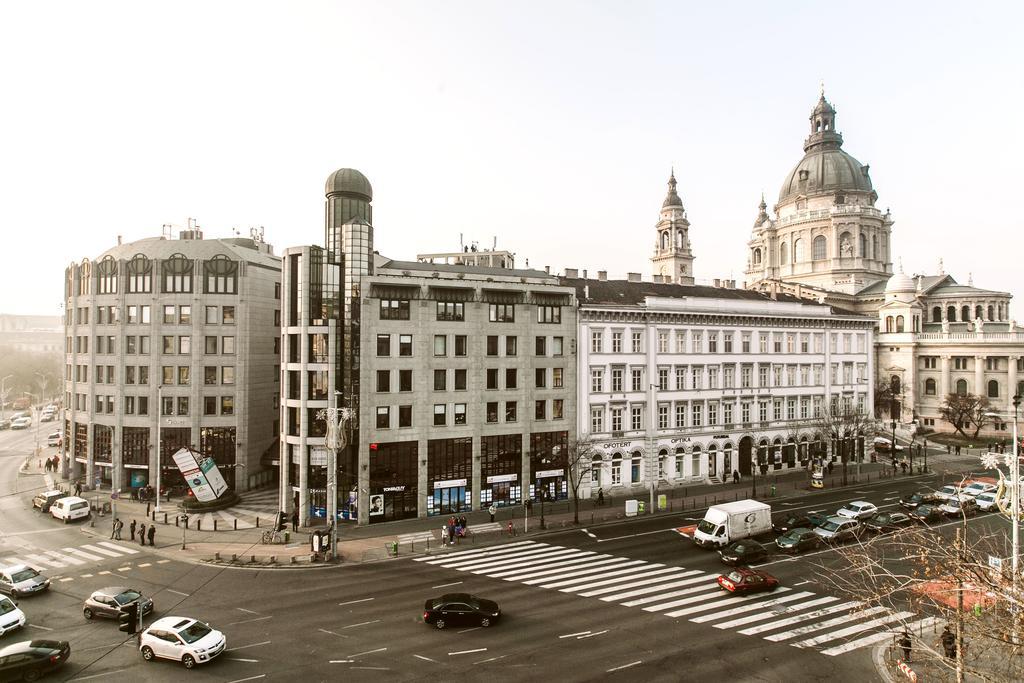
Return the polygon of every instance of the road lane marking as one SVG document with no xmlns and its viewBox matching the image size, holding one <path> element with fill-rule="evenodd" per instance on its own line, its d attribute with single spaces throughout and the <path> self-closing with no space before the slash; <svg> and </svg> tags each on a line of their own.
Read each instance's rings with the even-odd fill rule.
<svg viewBox="0 0 1024 683">
<path fill-rule="evenodd" d="M 475 665 L 490 662 L 496 661 L 504 658 L 509 655 L 502 655 L 482 660 L 472 663 Z"/>
<path fill-rule="evenodd" d="M 560 639 L 575 637 L 591 633 L 591 631 L 586 631 L 574 633 L 562 635 L 559 636 Z"/>
<path fill-rule="evenodd" d="M 433 589 L 438 589 L 462 584 L 464 582 L 460 581 L 455 582 L 443 584 L 430 587 Z"/>
<path fill-rule="evenodd" d="M 382 620 L 378 619 L 376 620 L 368 621 L 350 625 L 342 627 L 341 626 L 342 630 L 368 625 L 380 622 Z"/>
<path fill-rule="evenodd" d="M 671 528 L 645 532 L 604 539 L 597 539 L 597 542 L 608 542 L 625 539 L 654 534 L 669 532 L 675 532 L 677 528 L 673 527 Z"/>
<path fill-rule="evenodd" d="M 431 658 L 416 654 L 412 655 L 417 658 L 422 660 L 427 661 L 434 663 L 439 663 L 435 660 L 431 659 Z"/>
<path fill-rule="evenodd" d="M 642 660 L 637 660 L 637 661 L 617 667 L 606 670 L 606 672 L 613 672 L 624 669 L 629 668 L 642 663 Z"/>
<path fill-rule="evenodd" d="M 106 571 L 101 571 L 100 570 L 99 575 L 108 575 L 112 574 L 112 572 L 108 570 L 104 570 Z"/>
<path fill-rule="evenodd" d="M 352 604 L 360 603 L 374 600 L 376 598 L 367 598 L 338 603 L 338 606 L 342 606 Z"/>
<path fill-rule="evenodd" d="M 80 578 L 91 578 L 95 575 L 91 574 L 84 574 L 80 575 Z"/>
<path fill-rule="evenodd" d="M 792 585 L 795 586 L 793 587 L 803 585 L 811 582 L 810 580 L 806 580 Z"/>
<path fill-rule="evenodd" d="M 228 683 L 243 683 L 247 681 L 257 680 L 266 677 L 266 674 L 258 675 L 241 679 L 236 679 Z"/>
<path fill-rule="evenodd" d="M 272 615 L 268 615 L 245 620 L 233 622 L 226 624 L 228 626 L 254 622 L 268 619 L 272 618 Z"/>
<path fill-rule="evenodd" d="M 577 639 L 583 639 L 608 633 L 610 629 L 606 630 L 587 634 L 578 636 Z"/>
<path fill-rule="evenodd" d="M 353 658 L 368 654 L 386 651 L 388 647 L 383 647 L 372 650 L 350 655 L 348 655 L 349 658 Z"/>
<path fill-rule="evenodd" d="M 52 628 L 30 623 L 28 625 L 34 628 L 47 631 L 53 631 L 54 629 Z"/>
<path fill-rule="evenodd" d="M 81 681 L 107 676 L 118 673 L 123 672 L 129 669 L 120 669 L 122 670 L 117 670 L 85 676 L 72 679 L 71 680 Z"/>
<path fill-rule="evenodd" d="M 84 558 L 90 561 L 100 560 L 105 559 L 99 555 L 94 555 L 83 551 L 77 548 L 66 547 L 62 549 L 64 552 L 73 554 Z"/>
<path fill-rule="evenodd" d="M 119 571 L 128 571 L 132 568 L 129 566 L 125 566 L 127 567 L 120 567 L 116 570 Z"/>
<path fill-rule="evenodd" d="M 478 649 L 465 650 L 461 651 L 449 652 L 448 655 L 450 656 L 474 653 L 487 651 L 488 648 L 476 648 Z"/>
<path fill-rule="evenodd" d="M 123 554 L 137 554 L 139 551 L 122 545 L 107 541 L 98 541 L 96 545 L 115 550 Z"/>
<path fill-rule="evenodd" d="M 252 614 L 259 614 L 258 612 L 244 608 L 238 607 L 236 609 L 240 611 L 246 612 Z"/>
<path fill-rule="evenodd" d="M 68 577 L 66 578 L 62 578 L 58 580 L 61 582 L 66 582 L 74 580 L 74 578 L 72 577 Z"/>
<path fill-rule="evenodd" d="M 159 564 L 162 564 L 171 562 L 172 561 L 167 559 L 163 559 L 161 560 L 157 560 L 158 565 Z"/>
<path fill-rule="evenodd" d="M 140 568 L 152 566 L 152 563 L 142 563 L 138 565 L 136 565 Z"/>
<path fill-rule="evenodd" d="M 332 631 L 327 630 L 320 628 L 322 629 L 317 629 L 321 632 L 340 637 L 345 638 L 349 638 L 350 636 L 342 634 L 338 634 Z"/>
<path fill-rule="evenodd" d="M 168 592 L 176 594 L 181 596 L 188 597 L 190 596 L 190 594 L 182 592 L 172 589 L 164 589 Z"/>
<path fill-rule="evenodd" d="M 580 529 L 580 530 L 591 538 L 597 539 L 597 536 L 593 533 L 586 529 Z"/>
<path fill-rule="evenodd" d="M 237 661 L 241 662 L 256 663 L 260 661 L 256 659 L 235 658 L 232 658 L 228 657 L 230 658 L 225 658 L 229 661 Z"/>
<path fill-rule="evenodd" d="M 346 660 L 329 660 L 329 663 L 351 663 L 355 660 L 348 659 L 344 659 Z"/>
<path fill-rule="evenodd" d="M 391 669 L 384 667 L 355 666 L 350 668 L 355 671 L 356 669 L 363 670 L 372 670 L 387 671 Z"/>
<path fill-rule="evenodd" d="M 226 652 L 232 652 L 238 650 L 254 647 L 270 644 L 272 641 L 269 640 L 242 646 L 239 646 L 227 649 Z"/>
<path fill-rule="evenodd" d="M 472 628 L 465 629 L 457 632 L 457 634 L 461 634 L 466 633 L 477 630 L 478 630 L 482 627 L 470 627 Z"/>
</svg>

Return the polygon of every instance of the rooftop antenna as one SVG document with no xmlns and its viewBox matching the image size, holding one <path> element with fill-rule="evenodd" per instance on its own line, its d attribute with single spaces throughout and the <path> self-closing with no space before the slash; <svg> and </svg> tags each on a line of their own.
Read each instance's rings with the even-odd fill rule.
<svg viewBox="0 0 1024 683">
<path fill-rule="evenodd" d="M 162 224 L 162 235 L 163 239 L 172 239 L 172 232 L 173 226 L 170 224 Z"/>
<path fill-rule="evenodd" d="M 464 236 L 462 232 L 460 232 L 460 251 L 464 251 Z"/>
<path fill-rule="evenodd" d="M 493 236 L 493 242 L 492 251 L 496 251 L 496 246 L 497 240 L 496 236 Z"/>
</svg>

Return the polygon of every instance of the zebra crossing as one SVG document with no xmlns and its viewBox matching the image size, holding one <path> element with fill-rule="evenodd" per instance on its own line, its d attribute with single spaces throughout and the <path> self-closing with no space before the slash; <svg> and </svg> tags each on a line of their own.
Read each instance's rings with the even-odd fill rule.
<svg viewBox="0 0 1024 683">
<path fill-rule="evenodd" d="M 61 569 L 72 568 L 85 565 L 92 562 L 104 561 L 112 559 L 122 559 L 139 553 L 140 551 L 125 545 L 110 541 L 98 541 L 91 544 L 84 544 L 74 547 L 65 547 L 58 550 L 46 550 L 32 549 L 21 552 L 16 556 L 0 556 L 0 565 L 7 566 L 22 564 L 28 565 L 38 569 Z"/>
<path fill-rule="evenodd" d="M 939 623 L 939 618 L 918 618 L 914 613 L 867 606 L 863 603 L 783 586 L 770 593 L 736 595 L 722 590 L 717 582 L 718 574 L 580 549 L 563 547 L 529 540 L 484 549 L 463 551 L 445 555 L 414 558 L 418 562 L 599 600 L 691 622 L 804 649 L 812 649 L 826 656 L 836 656 L 891 639 L 895 627 L 921 633 Z"/>
</svg>

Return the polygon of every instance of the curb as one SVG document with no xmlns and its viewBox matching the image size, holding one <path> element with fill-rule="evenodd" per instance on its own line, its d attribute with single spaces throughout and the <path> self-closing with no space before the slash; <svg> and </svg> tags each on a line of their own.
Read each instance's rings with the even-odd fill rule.
<svg viewBox="0 0 1024 683">
<path fill-rule="evenodd" d="M 872 659 L 880 679 L 886 683 L 899 683 L 891 674 L 885 662 L 884 655 L 887 645 L 877 645 L 872 650 Z"/>
</svg>

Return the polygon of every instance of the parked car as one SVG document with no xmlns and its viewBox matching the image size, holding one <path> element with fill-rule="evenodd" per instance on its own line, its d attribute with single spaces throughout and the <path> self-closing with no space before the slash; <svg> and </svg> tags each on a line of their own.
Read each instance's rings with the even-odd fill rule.
<svg viewBox="0 0 1024 683">
<path fill-rule="evenodd" d="M 962 489 L 961 494 L 973 498 L 984 493 L 994 493 L 997 489 L 996 484 L 987 482 L 976 481 L 971 483 Z"/>
<path fill-rule="evenodd" d="M 70 645 L 67 641 L 44 640 L 31 640 L 12 644 L 0 649 L 0 681 L 13 681 L 17 680 L 34 681 L 44 674 L 62 666 L 70 656 Z"/>
<path fill-rule="evenodd" d="M 141 592 L 135 589 L 126 587 L 108 587 L 93 592 L 83 605 L 83 615 L 87 620 L 95 617 L 118 618 L 124 609 L 134 603 L 139 603 L 143 615 L 153 612 L 153 600 L 143 596 Z"/>
<path fill-rule="evenodd" d="M 0 636 L 22 627 L 26 624 L 26 616 L 18 607 L 16 602 L 12 598 L 4 596 L 0 596 Z"/>
<path fill-rule="evenodd" d="M 946 485 L 939 489 L 935 494 L 940 502 L 943 502 L 952 498 L 959 496 L 960 492 L 959 486 L 953 485 Z"/>
<path fill-rule="evenodd" d="M 7 418 L 2 418 L 4 419 L 0 419 L 0 430 L 6 430 L 11 428 L 11 419 Z"/>
<path fill-rule="evenodd" d="M 191 618 L 171 616 L 158 619 L 142 632 L 139 639 L 140 652 L 146 661 L 152 661 L 156 658 L 162 658 L 181 661 L 188 670 L 199 664 L 208 662 L 223 652 L 226 647 L 226 639 L 224 635 L 203 622 Z"/>
<path fill-rule="evenodd" d="M 939 508 L 944 514 L 950 517 L 973 516 L 978 512 L 978 508 L 974 498 L 964 495 L 957 498 L 950 499 Z"/>
<path fill-rule="evenodd" d="M 813 528 L 819 527 L 824 525 L 829 519 L 830 515 L 819 513 L 812 512 L 807 515 L 807 518 Z"/>
<path fill-rule="evenodd" d="M 877 514 L 864 523 L 864 528 L 868 531 L 878 533 L 894 532 L 914 524 L 914 520 L 907 514 L 902 512 L 883 512 Z"/>
<path fill-rule="evenodd" d="M 806 550 L 814 550 L 818 548 L 822 545 L 823 541 L 822 537 L 816 533 L 810 528 L 798 528 L 791 529 L 776 539 L 776 544 L 780 551 L 791 553 L 797 553 Z"/>
<path fill-rule="evenodd" d="M 718 577 L 717 582 L 722 589 L 734 593 L 742 594 L 763 591 L 774 591 L 779 585 L 778 579 L 770 574 L 761 570 L 746 568 L 738 568 Z"/>
<path fill-rule="evenodd" d="M 938 505 L 924 504 L 909 512 L 910 516 L 919 522 L 926 524 L 930 524 L 945 520 L 945 515 Z"/>
<path fill-rule="evenodd" d="M 0 592 L 15 597 L 35 594 L 47 590 L 50 585 L 50 580 L 28 565 L 20 564 L 0 569 Z"/>
<path fill-rule="evenodd" d="M 62 434 L 59 430 L 51 433 L 47 437 L 47 446 L 60 446 L 62 439 Z"/>
<path fill-rule="evenodd" d="M 933 504 L 941 502 L 942 499 L 934 492 L 921 491 L 905 498 L 901 498 L 899 504 L 906 509 L 911 510 L 923 504 Z"/>
<path fill-rule="evenodd" d="M 49 509 L 52 517 L 63 520 L 65 524 L 73 520 L 89 518 L 90 513 L 88 501 L 83 498 L 72 496 L 67 496 L 54 502 Z"/>
<path fill-rule="evenodd" d="M 889 438 L 881 437 L 875 437 L 873 443 L 874 447 L 876 451 L 889 452 L 892 450 L 892 442 Z M 904 450 L 904 447 L 897 442 L 895 448 L 896 452 L 900 452 Z"/>
<path fill-rule="evenodd" d="M 805 528 L 814 526 L 807 516 L 790 515 L 789 516 L 781 517 L 773 523 L 772 527 L 775 532 L 780 534 L 784 534 L 796 528 Z"/>
<path fill-rule="evenodd" d="M 53 503 L 62 498 L 66 497 L 65 493 L 59 490 L 43 491 L 33 498 L 33 508 L 37 508 L 43 513 L 49 512 Z"/>
<path fill-rule="evenodd" d="M 40 416 L 40 422 L 51 422 L 56 420 L 56 412 L 49 412 L 43 411 Z"/>
<path fill-rule="evenodd" d="M 18 417 L 20 418 L 13 419 L 11 423 L 11 429 L 15 430 L 26 429 L 30 427 L 32 423 L 31 418 L 27 417 Z"/>
<path fill-rule="evenodd" d="M 877 506 L 872 503 L 865 501 L 855 501 L 845 505 L 845 506 L 837 511 L 837 516 L 860 520 L 865 520 L 870 518 L 878 512 Z"/>
<path fill-rule="evenodd" d="M 735 542 L 727 546 L 719 551 L 722 562 L 729 565 L 747 565 L 755 562 L 767 560 L 768 556 L 768 551 L 764 546 L 757 542 L 750 539 L 743 539 L 745 540 Z"/>
<path fill-rule="evenodd" d="M 979 512 L 990 512 L 998 508 L 997 493 L 983 493 L 975 497 L 975 502 L 978 508 Z"/>
<path fill-rule="evenodd" d="M 439 597 L 426 600 L 424 606 L 423 619 L 425 623 L 434 625 L 438 629 L 443 629 L 448 626 L 465 625 L 488 627 L 500 620 L 501 612 L 497 603 L 474 595 L 463 593 L 449 593 Z"/>
<path fill-rule="evenodd" d="M 851 519 L 846 517 L 834 516 L 828 519 L 824 525 L 813 530 L 825 541 L 829 543 L 839 543 L 850 540 L 854 540 L 858 537 L 861 530 L 861 523 L 856 519 Z"/>
</svg>

